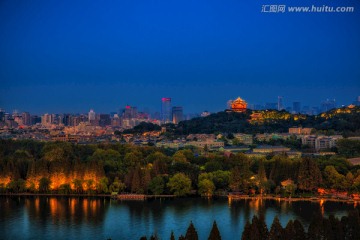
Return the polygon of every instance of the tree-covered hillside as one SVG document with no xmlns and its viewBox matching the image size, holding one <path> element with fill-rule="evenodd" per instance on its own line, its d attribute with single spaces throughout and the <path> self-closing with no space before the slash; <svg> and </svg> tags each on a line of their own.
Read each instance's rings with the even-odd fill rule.
<svg viewBox="0 0 360 240">
<path fill-rule="evenodd" d="M 247 110 L 245 113 L 227 112 L 221 112 L 212 114 L 206 117 L 201 117 L 181 122 L 173 129 L 174 133 L 182 135 L 197 133 L 215 133 L 219 132 L 246 133 L 287 132 L 288 128 L 296 126 L 309 127 L 319 130 L 326 131 L 333 131 L 345 134 L 346 135 L 353 135 L 360 134 L 360 107 L 345 107 L 343 108 L 335 109 L 328 112 L 313 116 L 301 114 L 291 114 L 285 111 L 270 110 L 256 111 Z"/>
</svg>

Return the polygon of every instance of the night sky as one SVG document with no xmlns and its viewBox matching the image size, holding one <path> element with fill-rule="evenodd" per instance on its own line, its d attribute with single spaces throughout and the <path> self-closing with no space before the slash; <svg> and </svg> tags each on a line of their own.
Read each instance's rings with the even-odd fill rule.
<svg viewBox="0 0 360 240">
<path fill-rule="evenodd" d="M 115 111 L 127 104 L 152 111 L 160 111 L 161 97 L 171 97 L 173 106 L 183 106 L 186 113 L 225 110 L 227 100 L 240 96 L 250 103 L 259 104 L 277 101 L 278 94 L 284 96 L 284 105 L 291 105 L 293 101 L 299 101 L 304 105 L 316 106 L 328 98 L 335 98 L 338 104 L 350 104 L 360 93 L 360 0 L 192 0 L 140 1 L 136 0 L 98 1 L 35 1 L 0 0 L 0 107 L 10 112 L 14 109 L 36 113 L 86 113 L 90 108 L 103 113 Z M 332 6 L 355 6 L 355 13 L 261 13 L 262 4 L 280 4 L 295 6 L 327 5 Z"/>
</svg>

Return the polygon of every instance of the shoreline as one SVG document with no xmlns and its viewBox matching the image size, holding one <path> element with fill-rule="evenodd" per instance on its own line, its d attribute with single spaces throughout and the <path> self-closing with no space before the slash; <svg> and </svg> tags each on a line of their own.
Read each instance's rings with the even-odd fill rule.
<svg viewBox="0 0 360 240">
<path fill-rule="evenodd" d="M 145 201 L 149 199 L 165 198 L 170 199 L 174 199 L 179 198 L 173 195 L 153 195 L 131 194 L 120 194 L 116 196 L 109 194 L 68 194 L 46 193 L 0 193 L 0 198 L 1 196 L 10 197 L 84 197 L 105 198 L 109 198 L 115 200 L 136 201 L 141 200 Z M 229 194 L 229 195 L 214 196 L 209 198 L 226 198 L 230 201 L 245 200 L 271 200 L 291 202 L 302 201 L 318 202 L 321 204 L 326 201 L 331 202 L 336 202 L 351 203 L 355 204 L 360 203 L 360 199 L 349 199 L 333 198 L 317 196 L 311 197 L 293 197 L 267 196 L 257 196 L 237 195 L 233 195 Z M 203 198 L 205 197 L 196 196 L 196 198 Z"/>
<path fill-rule="evenodd" d="M 318 202 L 321 204 L 326 201 L 333 202 L 355 203 L 354 204 L 360 203 L 360 199 L 349 199 L 333 198 L 317 196 L 309 197 L 291 197 L 269 196 L 256 196 L 236 195 L 228 195 L 228 197 L 229 201 L 244 200 L 248 200 L 246 199 L 253 200 L 270 200 L 285 201 L 290 202 L 303 201 Z"/>
</svg>

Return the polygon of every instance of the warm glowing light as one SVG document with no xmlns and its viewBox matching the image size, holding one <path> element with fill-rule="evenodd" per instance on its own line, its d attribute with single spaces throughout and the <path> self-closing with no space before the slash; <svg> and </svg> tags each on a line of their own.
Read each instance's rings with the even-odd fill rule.
<svg viewBox="0 0 360 240">
<path fill-rule="evenodd" d="M 8 176 L 9 177 L 4 177 L 0 178 L 0 185 L 4 185 L 5 186 L 9 183 L 11 182 L 11 178 Z"/>
<path fill-rule="evenodd" d="M 231 110 L 235 112 L 244 112 L 246 110 L 247 106 L 247 105 L 246 101 L 242 99 L 239 96 L 237 99 L 231 102 Z"/>
</svg>

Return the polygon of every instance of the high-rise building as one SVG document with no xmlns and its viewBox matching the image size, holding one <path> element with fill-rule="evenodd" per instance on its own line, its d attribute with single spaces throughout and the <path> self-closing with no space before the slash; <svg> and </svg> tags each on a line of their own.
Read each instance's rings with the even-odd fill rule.
<svg viewBox="0 0 360 240">
<path fill-rule="evenodd" d="M 175 105 L 172 109 L 172 120 L 174 124 L 178 124 L 181 121 L 183 121 L 183 108 L 181 107 L 175 107 Z"/>
<path fill-rule="evenodd" d="M 88 123 L 89 121 L 90 125 L 95 126 L 97 126 L 99 122 L 99 121 L 96 116 L 96 114 L 93 109 L 90 109 L 89 113 L 88 114 Z M 77 120 L 74 121 L 76 122 L 72 121 L 71 124 L 72 125 L 74 126 L 73 124 L 77 124 Z M 78 125 L 75 125 L 76 126 Z"/>
<path fill-rule="evenodd" d="M 31 115 L 31 125 L 35 125 L 39 123 L 41 123 L 41 117 L 35 115 Z"/>
<path fill-rule="evenodd" d="M 284 110 L 283 99 L 283 97 L 282 96 L 278 96 L 277 110 L 279 111 Z"/>
<path fill-rule="evenodd" d="M 161 119 L 162 123 L 168 123 L 172 122 L 171 105 L 171 98 L 167 98 L 165 97 L 161 99 L 162 103 L 161 108 Z"/>
<path fill-rule="evenodd" d="M 114 115 L 111 121 L 111 125 L 114 127 L 120 127 L 121 125 L 121 119 L 118 114 L 114 114 Z"/>
<path fill-rule="evenodd" d="M 100 114 L 99 117 L 99 124 L 102 128 L 103 127 L 111 125 L 111 121 L 110 114 Z"/>
<path fill-rule="evenodd" d="M 96 118 L 96 114 L 93 109 L 90 109 L 89 113 L 88 114 L 88 118 L 89 122 L 94 121 Z"/>
<path fill-rule="evenodd" d="M 63 114 L 63 118 L 62 123 L 63 121 L 64 126 L 70 126 L 71 124 L 71 115 L 69 114 Z"/>
<path fill-rule="evenodd" d="M 31 125 L 31 117 L 29 112 L 23 112 L 22 115 L 22 120 L 23 124 L 28 126 Z"/>
<path fill-rule="evenodd" d="M 47 126 L 52 124 L 53 122 L 52 115 L 47 113 L 45 114 L 41 117 L 41 123 L 43 126 Z"/>
<path fill-rule="evenodd" d="M 78 126 L 80 124 L 81 120 L 80 116 L 71 116 L 71 118 L 70 125 L 73 126 Z"/>
<path fill-rule="evenodd" d="M 301 103 L 299 102 L 293 102 L 293 112 L 296 113 L 300 113 L 301 109 Z"/>
<path fill-rule="evenodd" d="M 137 118 L 138 113 L 137 108 L 138 107 L 134 107 L 127 105 L 123 111 L 123 115 L 122 113 L 124 119 L 130 119 Z"/>
</svg>

